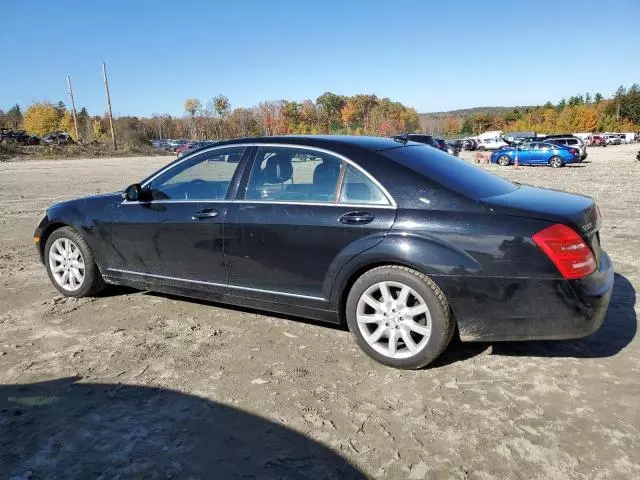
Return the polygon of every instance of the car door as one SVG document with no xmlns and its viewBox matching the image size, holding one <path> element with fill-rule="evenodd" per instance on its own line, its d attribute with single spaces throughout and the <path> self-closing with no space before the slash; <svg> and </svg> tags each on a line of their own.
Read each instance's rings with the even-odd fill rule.
<svg viewBox="0 0 640 480">
<path fill-rule="evenodd" d="M 188 288 L 196 286 L 217 289 L 225 289 L 227 281 L 223 255 L 223 225 L 229 204 L 227 197 L 236 193 L 232 185 L 237 185 L 244 156 L 247 151 L 245 145 L 214 148 L 189 157 L 161 172 L 142 185 L 143 198 L 137 202 L 123 201 L 116 209 L 110 229 L 111 242 L 115 251 L 108 266 L 109 275 L 145 280 Z"/>
<path fill-rule="evenodd" d="M 517 147 L 517 152 L 514 153 L 514 161 L 515 159 L 515 154 L 517 153 L 518 159 L 518 164 L 529 164 L 531 160 L 532 152 L 532 144 L 524 144 Z"/>
<path fill-rule="evenodd" d="M 229 207 L 224 228 L 226 265 L 229 277 L 229 293 L 273 301 L 292 302 L 327 309 L 331 284 L 330 279 L 351 258 L 378 243 L 391 227 L 395 218 L 395 206 L 392 200 L 369 175 L 342 157 L 327 151 L 297 146 L 263 145 L 258 148 L 251 170 L 247 169 L 243 196 Z"/>
</svg>

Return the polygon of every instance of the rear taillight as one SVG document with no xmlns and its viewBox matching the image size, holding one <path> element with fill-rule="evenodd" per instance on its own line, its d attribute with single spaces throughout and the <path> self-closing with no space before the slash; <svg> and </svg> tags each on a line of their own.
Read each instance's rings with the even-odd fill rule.
<svg viewBox="0 0 640 480">
<path fill-rule="evenodd" d="M 576 149 L 572 148 L 568 150 L 570 151 L 570 153 L 574 155 L 577 155 L 578 153 Z"/>
<path fill-rule="evenodd" d="M 590 248 L 578 234 L 568 226 L 560 224 L 555 224 L 533 235 L 532 237 L 534 241 L 544 252 L 566 279 L 577 279 L 590 274 L 596 269 L 596 261 Z"/>
</svg>

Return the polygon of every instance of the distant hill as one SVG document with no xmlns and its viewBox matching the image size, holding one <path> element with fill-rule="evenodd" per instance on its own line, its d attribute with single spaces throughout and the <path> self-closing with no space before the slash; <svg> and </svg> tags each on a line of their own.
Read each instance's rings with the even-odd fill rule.
<svg viewBox="0 0 640 480">
<path fill-rule="evenodd" d="M 481 106 L 483 107 L 477 107 L 441 112 L 434 112 L 420 113 L 418 116 L 425 120 L 429 119 L 438 120 L 448 117 L 467 117 L 476 114 L 497 114 L 516 109 L 523 110 L 527 108 L 533 108 L 531 107 L 523 106 L 501 107 Z"/>
</svg>

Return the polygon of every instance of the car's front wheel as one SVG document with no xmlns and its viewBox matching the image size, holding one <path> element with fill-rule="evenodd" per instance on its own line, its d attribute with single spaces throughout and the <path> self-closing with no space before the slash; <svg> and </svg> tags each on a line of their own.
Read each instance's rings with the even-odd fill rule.
<svg viewBox="0 0 640 480">
<path fill-rule="evenodd" d="M 555 156 L 551 158 L 549 162 L 550 166 L 554 168 L 559 168 L 563 166 L 564 166 L 564 161 L 561 157 L 557 156 Z"/>
<path fill-rule="evenodd" d="M 510 159 L 511 158 L 506 155 L 501 155 L 497 160 L 498 164 L 502 166 L 509 166 L 511 161 Z"/>
<path fill-rule="evenodd" d="M 383 364 L 397 368 L 412 369 L 424 367 L 438 357 L 448 345 L 454 330 L 454 323 L 451 317 L 448 303 L 443 293 L 429 277 L 415 270 L 403 266 L 390 265 L 375 268 L 364 273 L 354 284 L 349 293 L 346 304 L 346 316 L 349 328 L 361 349 L 368 355 Z"/>
<path fill-rule="evenodd" d="M 69 297 L 83 297 L 97 294 L 104 288 L 105 284 L 94 259 L 93 255 L 84 239 L 72 227 L 63 227 L 53 232 L 49 237 L 45 245 L 44 258 L 49 278 L 58 291 Z"/>
</svg>

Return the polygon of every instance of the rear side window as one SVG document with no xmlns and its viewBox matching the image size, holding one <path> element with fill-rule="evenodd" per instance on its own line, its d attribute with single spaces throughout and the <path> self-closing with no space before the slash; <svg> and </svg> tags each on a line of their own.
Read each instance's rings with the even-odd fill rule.
<svg viewBox="0 0 640 480">
<path fill-rule="evenodd" d="M 443 152 L 418 146 L 406 146 L 379 152 L 379 153 L 442 185 L 446 188 L 450 189 L 475 200 L 508 193 L 518 189 L 516 185 L 499 176 L 484 170 L 456 157 L 451 156 Z"/>
<path fill-rule="evenodd" d="M 343 161 L 332 155 L 302 148 L 273 146 L 259 148 L 250 179 L 246 199 L 263 201 L 292 202 L 308 202 L 335 203 L 340 173 Z"/>
<path fill-rule="evenodd" d="M 389 203 L 385 196 L 375 183 L 361 172 L 351 166 L 347 166 L 344 177 L 340 198 L 340 203 L 353 204 L 371 204 L 386 205 Z"/>
</svg>

